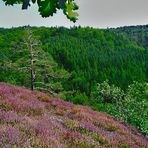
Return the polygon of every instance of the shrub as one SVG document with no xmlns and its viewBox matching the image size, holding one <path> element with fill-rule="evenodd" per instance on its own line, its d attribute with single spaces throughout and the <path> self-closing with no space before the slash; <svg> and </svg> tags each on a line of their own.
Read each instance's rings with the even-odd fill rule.
<svg viewBox="0 0 148 148">
<path fill-rule="evenodd" d="M 97 85 L 98 101 L 101 101 L 105 103 L 116 103 L 116 106 L 118 102 L 123 98 L 124 94 L 124 93 L 120 88 L 113 85 L 109 85 L 108 81 L 107 80 L 105 81 L 104 82 L 100 84 L 98 83 Z"/>
<path fill-rule="evenodd" d="M 89 100 L 87 95 L 84 93 L 80 93 L 78 92 L 69 98 L 67 98 L 67 101 L 71 101 L 75 104 L 88 105 L 89 104 Z"/>
<path fill-rule="evenodd" d="M 139 128 L 144 133 L 148 134 L 148 115 L 147 117 L 148 111 L 148 107 L 147 109 L 148 101 L 148 83 L 141 83 L 135 82 L 131 85 L 129 85 L 125 98 L 124 103 L 123 101 L 124 107 L 124 119 L 129 123 L 130 123 L 135 126 Z"/>
<path fill-rule="evenodd" d="M 97 85 L 97 87 L 95 94 L 97 99 L 95 100 L 96 104 L 91 108 L 98 110 L 105 112 L 106 112 L 125 121 L 128 123 L 129 123 L 140 129 L 144 134 L 147 134 L 148 132 L 148 115 L 147 117 L 148 111 L 147 105 L 148 103 L 148 83 L 145 83 L 133 82 L 133 84 L 129 85 L 127 91 L 125 92 L 118 87 L 111 85 L 108 84 L 108 81 L 106 81 L 102 83 Z"/>
</svg>

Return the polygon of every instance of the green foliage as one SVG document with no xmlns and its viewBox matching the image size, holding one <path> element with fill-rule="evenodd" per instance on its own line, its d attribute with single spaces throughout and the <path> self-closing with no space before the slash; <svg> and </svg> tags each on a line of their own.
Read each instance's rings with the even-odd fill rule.
<svg viewBox="0 0 148 148">
<path fill-rule="evenodd" d="M 98 93 L 94 93 L 98 96 L 92 96 L 95 97 L 99 100 L 95 100 L 95 101 L 97 104 L 93 106 L 93 108 L 99 110 L 112 114 L 112 115 L 121 119 L 135 126 L 140 129 L 143 133 L 148 134 L 148 116 L 147 118 L 148 110 L 148 83 L 142 83 L 134 82 L 133 84 L 129 85 L 127 91 L 125 92 L 123 92 L 120 88 L 116 87 L 113 85 L 109 85 L 107 81 L 97 85 L 96 92 Z"/>
<path fill-rule="evenodd" d="M 57 94 L 63 90 L 62 82 L 63 82 L 69 77 L 69 73 L 65 70 L 63 68 L 59 68 L 57 63 L 55 62 L 50 54 L 42 50 L 42 46 L 40 42 L 37 38 L 38 37 L 34 37 L 31 31 L 31 30 L 26 29 L 21 31 L 25 32 L 24 33 L 22 38 L 20 38 L 18 42 L 14 43 L 13 44 L 13 48 L 12 46 L 10 52 L 7 56 L 4 50 L 1 52 L 3 56 L 1 56 L 0 61 L 1 66 L 0 68 L 4 71 L 0 73 L 1 77 L 1 81 L 9 82 L 10 83 L 16 85 L 20 84 L 30 88 L 34 91 L 34 89 L 52 93 L 53 94 Z M 8 77 L 6 77 L 6 74 L 8 74 Z"/>
<path fill-rule="evenodd" d="M 56 69 L 65 69 L 71 73 L 69 80 L 63 80 L 63 86 L 66 91 L 71 91 L 75 90 L 84 93 L 89 97 L 93 89 L 94 85 L 98 82 L 100 83 L 108 79 L 110 84 L 113 84 L 120 87 L 125 90 L 129 84 L 135 81 L 143 82 L 148 80 L 148 73 L 147 52 L 140 47 L 130 41 L 126 38 L 121 35 L 118 35 L 108 30 L 103 30 L 88 28 L 74 27 L 76 28 L 67 29 L 62 27 L 58 28 L 49 28 L 42 27 L 38 28 L 31 28 L 35 36 L 38 36 L 42 43 L 42 49 L 51 55 L 54 60 L 60 68 Z M 0 29 L 0 53 L 3 53 L 7 56 L 9 56 L 11 61 L 17 60 L 19 56 L 14 56 L 13 50 L 7 50 L 19 43 L 23 35 L 23 28 L 19 28 L 9 29 Z"/>
<path fill-rule="evenodd" d="M 107 30 L 103 30 L 87 28 L 71 28 L 70 30 L 62 27 L 58 28 L 50 28 L 52 29 L 44 28 L 36 31 L 36 34 L 40 34 L 41 38 L 40 38 L 44 45 L 44 50 L 48 52 L 52 55 L 56 62 L 67 70 L 71 72 L 71 81 L 67 81 L 66 88 L 73 90 L 79 90 L 86 93 L 89 96 L 96 82 L 102 82 L 108 79 L 110 84 L 114 84 L 121 87 L 122 89 L 126 89 L 128 85 L 135 81 L 143 82 L 148 79 L 147 62 L 147 54 L 145 50 L 134 43 L 130 42 L 128 39 L 121 35 L 118 35 Z"/>
<path fill-rule="evenodd" d="M 88 97 L 85 93 L 80 93 L 82 92 L 74 91 L 76 92 L 72 92 L 68 94 L 67 94 L 65 99 L 66 101 L 70 101 L 76 104 L 78 104 L 89 105 L 90 101 Z"/>
<path fill-rule="evenodd" d="M 125 98 L 124 103 L 123 101 L 124 106 L 124 110 L 125 120 L 129 123 L 130 123 L 135 126 L 139 128 L 144 133 L 148 134 L 148 101 L 148 83 L 144 83 L 144 84 L 136 82 L 135 82 L 131 85 L 129 85 Z"/>
<path fill-rule="evenodd" d="M 114 29 L 112 29 L 113 31 L 119 34 L 122 34 L 126 36 L 131 40 L 137 42 L 137 43 L 145 48 L 148 48 L 148 41 L 147 43 L 148 35 L 148 25 L 141 25 L 137 26 L 129 26 L 121 27 Z"/>
<path fill-rule="evenodd" d="M 101 83 L 98 83 L 96 86 L 96 90 L 94 90 L 91 94 L 91 102 L 93 106 L 93 109 L 98 110 L 109 113 L 110 114 L 116 117 L 120 117 L 121 119 L 121 115 L 123 107 L 122 102 L 124 99 L 125 94 L 123 90 L 119 87 L 118 87 L 113 84 L 109 84 L 108 80 L 105 81 Z M 96 105 L 93 105 L 94 104 Z"/>
<path fill-rule="evenodd" d="M 102 102 L 107 103 L 118 103 L 121 99 L 122 101 L 122 99 L 124 95 L 124 93 L 120 88 L 113 85 L 109 85 L 108 82 L 109 81 L 104 81 L 104 82 L 100 84 L 98 83 L 97 87 L 98 97 L 97 97 L 99 102 L 99 100 L 102 100 Z"/>
<path fill-rule="evenodd" d="M 73 1 L 75 0 L 43 0 L 45 1 L 39 0 L 31 0 L 32 4 L 37 3 L 38 7 L 38 10 L 40 14 L 42 17 L 46 17 L 53 16 L 53 14 L 57 12 L 58 9 L 62 9 L 64 14 L 68 17 L 67 18 L 74 22 L 77 20 L 78 14 L 78 13 L 74 11 L 77 10 L 78 10 L 78 5 Z M 22 4 L 22 9 L 27 9 L 31 4 L 30 5 L 30 0 L 3 0 L 5 3 L 7 5 Z"/>
</svg>

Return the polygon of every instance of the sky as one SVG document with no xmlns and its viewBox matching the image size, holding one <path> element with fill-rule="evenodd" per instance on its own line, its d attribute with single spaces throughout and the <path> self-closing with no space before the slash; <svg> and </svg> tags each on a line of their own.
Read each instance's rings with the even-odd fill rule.
<svg viewBox="0 0 148 148">
<path fill-rule="evenodd" d="M 79 7 L 79 20 L 75 23 L 70 22 L 63 13 L 62 11 L 57 11 L 59 12 L 52 17 L 44 18 L 43 18 L 39 15 L 37 6 L 36 5 L 32 5 L 28 10 L 21 10 L 21 5 L 9 6 L 5 6 L 2 0 L 0 0 L 0 27 L 4 27 L 8 28 L 13 27 L 28 25 L 33 26 L 48 26 L 46 27 L 55 26 L 63 26 L 67 27 L 80 25 L 84 27 L 87 26 L 98 28 L 117 27 L 122 26 L 137 25 L 141 25 L 148 24 L 148 0 L 74 0 L 78 3 Z"/>
</svg>

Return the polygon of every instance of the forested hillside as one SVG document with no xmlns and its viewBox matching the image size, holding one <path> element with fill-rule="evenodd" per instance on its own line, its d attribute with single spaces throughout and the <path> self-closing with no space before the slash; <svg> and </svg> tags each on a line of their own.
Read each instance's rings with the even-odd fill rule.
<svg viewBox="0 0 148 148">
<path fill-rule="evenodd" d="M 71 89 L 76 89 L 86 93 L 89 96 L 96 82 L 101 82 L 108 79 L 111 84 L 115 84 L 120 87 L 124 89 L 135 80 L 142 82 L 147 80 L 147 71 L 146 62 L 147 54 L 145 50 L 132 42 L 129 41 L 126 37 L 119 35 L 115 34 L 108 30 L 103 30 L 87 28 L 74 28 L 70 30 L 64 28 L 60 28 L 56 29 L 52 29 L 52 32 L 47 30 L 46 31 L 41 29 L 41 39 L 44 45 L 44 50 L 52 54 L 55 60 L 66 69 L 72 73 L 72 79 L 69 85 Z"/>
<path fill-rule="evenodd" d="M 139 45 L 145 47 L 143 48 L 148 48 L 148 25 L 141 25 L 137 26 L 130 26 L 120 27 L 112 30 L 115 31 L 117 33 L 127 35 L 129 39 L 133 40 L 131 41 L 135 40 Z"/>
<path fill-rule="evenodd" d="M 146 59 L 148 58 L 147 51 L 143 48 L 132 42 L 124 36 L 113 33 L 109 30 L 103 30 L 87 28 L 77 28 L 67 29 L 62 27 L 60 28 L 33 28 L 35 34 L 39 36 L 43 44 L 43 49 L 51 54 L 56 62 L 67 70 L 72 73 L 71 80 L 67 87 L 68 89 L 75 90 L 79 90 L 86 93 L 89 96 L 96 82 L 102 82 L 108 79 L 111 84 L 115 84 L 119 86 L 124 89 L 130 84 L 134 81 L 142 82 L 147 81 L 148 73 Z M 18 43 L 21 39 L 23 35 L 23 28 L 17 29 L 1 29 L 1 37 L 0 44 L 1 50 L 9 49 L 14 45 Z"/>
<path fill-rule="evenodd" d="M 129 27 L 125 29 L 120 28 L 115 30 L 113 29 L 101 29 L 74 27 L 69 29 L 62 27 L 57 28 L 55 27 L 51 28 L 41 27 L 31 27 L 33 34 L 41 43 L 39 53 L 46 55 L 44 59 L 42 55 L 41 67 L 38 65 L 41 71 L 39 81 L 43 81 L 53 94 L 66 100 L 71 101 L 77 104 L 89 105 L 94 109 L 103 111 L 111 114 L 139 128 L 144 133 L 148 133 L 147 120 L 147 114 L 146 105 L 148 96 L 147 92 L 148 72 L 148 53 L 146 40 L 148 36 L 147 31 L 147 26 L 144 26 L 144 41 L 139 27 L 133 29 Z M 22 86 L 29 88 L 31 87 L 31 82 L 30 72 L 22 70 L 29 59 L 26 56 L 26 51 L 22 52 L 26 48 L 24 45 L 25 27 L 21 27 L 17 28 L 7 29 L 0 28 L 0 81 Z M 50 75 L 46 75 L 45 68 L 43 65 L 43 58 L 46 65 L 51 65 L 49 71 Z M 132 34 L 136 29 L 134 39 Z M 38 82 L 38 86 L 41 87 L 41 83 Z M 140 106 L 142 107 L 140 109 L 136 108 Z M 34 59 L 39 61 L 38 59 Z"/>
</svg>

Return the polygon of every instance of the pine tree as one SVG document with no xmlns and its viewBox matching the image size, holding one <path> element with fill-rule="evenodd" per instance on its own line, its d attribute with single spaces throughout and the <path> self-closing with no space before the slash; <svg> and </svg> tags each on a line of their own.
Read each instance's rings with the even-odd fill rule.
<svg viewBox="0 0 148 148">
<path fill-rule="evenodd" d="M 20 43 L 16 46 L 14 52 L 17 52 L 17 56 L 20 56 L 17 61 L 14 62 L 13 65 L 16 68 L 18 68 L 18 71 L 22 71 L 27 73 L 29 76 L 30 80 L 31 90 L 38 90 L 47 91 L 51 93 L 54 93 L 54 89 L 57 92 L 61 90 L 62 90 L 62 85 L 60 80 L 63 79 L 67 78 L 69 77 L 69 73 L 66 71 L 62 69 L 58 69 L 58 65 L 55 63 L 53 59 L 49 54 L 42 50 L 42 46 L 41 42 L 36 38 L 38 37 L 34 37 L 32 32 L 30 29 L 26 29 L 24 37 Z"/>
</svg>

